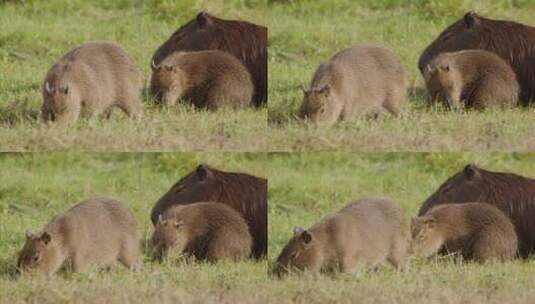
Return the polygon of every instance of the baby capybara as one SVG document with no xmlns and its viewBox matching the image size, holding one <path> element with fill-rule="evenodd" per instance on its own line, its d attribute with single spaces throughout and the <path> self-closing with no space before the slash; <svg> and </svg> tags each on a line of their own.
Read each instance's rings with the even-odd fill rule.
<svg viewBox="0 0 535 304">
<path fill-rule="evenodd" d="M 461 108 L 463 104 L 468 108 L 483 109 L 489 107 L 510 107 L 517 104 L 519 93 L 519 85 L 512 69 L 505 61 L 495 54 L 484 50 L 466 50 L 458 52 L 438 54 L 428 65 L 423 73 L 431 102 L 439 99 L 452 109 Z"/>
<path fill-rule="evenodd" d="M 308 89 L 304 90 L 304 98 L 299 113 L 300 118 L 308 119 L 317 125 L 331 125 L 340 120 L 349 119 L 358 114 L 377 114 L 385 110 L 395 116 L 399 116 L 406 106 L 406 83 L 405 70 L 397 58 L 391 51 L 376 46 L 358 45 L 341 51 L 332 57 L 329 62 L 321 64 L 317 70 Z"/>
<path fill-rule="evenodd" d="M 514 227 L 509 218 L 497 208 L 489 204 L 473 202 L 475 203 L 452 204 L 440 205 L 429 210 L 425 215 L 412 219 L 411 224 L 412 243 L 411 250 L 414 255 L 426 257 L 436 253 L 443 247 L 447 253 L 460 253 L 464 259 L 475 260 L 480 262 L 506 260 L 514 258 L 517 252 L 517 235 Z"/>
<path fill-rule="evenodd" d="M 234 108 L 245 107 L 249 104 L 254 92 L 254 87 L 249 72 L 241 62 L 233 56 L 223 51 L 209 50 L 211 51 L 181 52 L 175 52 L 170 55 L 154 68 L 151 80 L 152 95 L 167 105 L 173 106 L 179 98 L 187 100 L 198 108 L 205 108 L 213 110 L 223 107 L 230 107 Z"/>
<path fill-rule="evenodd" d="M 232 208 L 223 204 L 215 202 L 199 202 L 194 204 L 173 206 L 160 215 L 151 239 L 151 244 L 154 250 L 155 258 L 160 260 L 168 254 L 170 250 L 186 256 L 193 256 L 197 259 L 215 262 L 221 260 L 229 260 L 236 261 L 246 259 L 251 255 L 252 240 L 247 224 L 240 214 Z"/>
<path fill-rule="evenodd" d="M 327 216 L 307 230 L 296 228 L 293 237 L 283 249 L 276 262 L 272 271 L 275 275 L 280 276 L 294 270 L 315 272 L 324 271 L 355 272 L 359 267 L 374 268 L 388 260 L 397 270 L 405 270 L 408 265 L 407 257 L 410 238 L 409 228 L 400 207 L 388 199 L 370 198 L 358 201 L 347 206 L 336 213 Z"/>
<path fill-rule="evenodd" d="M 49 70 L 44 81 L 42 91 L 44 102 L 42 108 L 42 116 L 45 121 L 52 120 L 66 122 L 74 122 L 81 116 L 95 116 L 104 115 L 109 117 L 114 107 L 118 107 L 125 112 L 128 116 L 137 118 L 142 115 L 142 108 L 139 98 L 142 82 L 141 74 L 133 61 L 119 45 L 107 42 L 89 42 L 70 51 L 62 57 Z"/>
<path fill-rule="evenodd" d="M 107 198 L 93 198 L 81 202 L 62 214 L 55 217 L 44 227 L 42 231 L 36 234 L 26 231 L 26 242 L 19 256 L 17 265 L 20 271 L 37 272 L 52 274 L 63 268 L 78 272 L 82 272 L 91 267 L 103 268 L 111 266 L 118 261 L 132 270 L 138 269 L 141 265 L 139 259 L 139 239 L 137 231 L 137 223 L 131 212 L 118 201 Z"/>
</svg>

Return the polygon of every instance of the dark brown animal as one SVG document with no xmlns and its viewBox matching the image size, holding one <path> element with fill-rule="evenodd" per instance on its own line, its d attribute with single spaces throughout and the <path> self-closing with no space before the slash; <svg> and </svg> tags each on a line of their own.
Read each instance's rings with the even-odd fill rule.
<svg viewBox="0 0 535 304">
<path fill-rule="evenodd" d="M 325 271 L 356 272 L 361 267 L 372 269 L 381 265 L 387 260 L 398 270 L 405 270 L 408 266 L 408 252 L 410 237 L 409 228 L 404 218 L 402 210 L 398 205 L 387 199 L 374 198 L 360 200 L 345 207 L 336 213 L 327 216 L 307 230 L 300 228 L 294 229 L 294 235 L 283 249 L 271 272 L 279 277 L 293 270 L 314 272 Z"/>
<path fill-rule="evenodd" d="M 206 108 L 210 110 L 216 110 L 223 107 L 236 108 L 249 106 L 254 89 L 249 73 L 240 61 L 233 56 L 225 52 L 209 50 L 207 51 L 183 52 L 174 52 L 163 60 L 159 66 L 155 68 L 151 77 L 152 87 L 158 87 L 161 94 L 157 94 L 156 98 L 161 98 L 162 102 L 169 106 L 174 105 L 179 98 L 187 100 L 198 108 Z"/>
<path fill-rule="evenodd" d="M 164 212 L 169 208 L 176 205 L 184 205 L 199 202 L 207 201 L 223 203 L 233 208 L 241 214 L 248 224 L 250 233 L 253 239 L 252 257 L 261 258 L 267 254 L 267 180 L 262 178 L 242 173 L 236 173 L 220 171 L 205 165 L 199 165 L 195 170 L 182 178 L 163 196 L 157 201 L 151 212 L 151 219 L 153 224 L 157 224 L 158 216 Z"/>
<path fill-rule="evenodd" d="M 451 25 L 439 35 L 437 39 L 430 44 L 425 50 L 420 57 L 418 65 L 422 74 L 429 62 L 438 54 L 444 52 L 451 52 L 469 49 L 480 49 L 489 51 L 495 53 L 508 63 L 515 72 L 521 89 L 520 96 L 520 100 L 525 106 L 535 100 L 535 46 L 535 28 L 514 22 L 488 19 L 480 16 L 473 12 L 468 12 L 463 18 Z"/>
<path fill-rule="evenodd" d="M 62 214 L 55 217 L 43 228 L 42 232 L 35 234 L 28 231 L 26 235 L 26 242 L 19 256 L 17 264 L 21 271 L 39 272 L 53 274 L 62 268 L 71 269 L 75 272 L 83 272 L 92 266 L 103 268 L 113 265 L 118 261 L 130 269 L 137 269 L 141 266 L 139 258 L 139 239 L 137 231 L 137 223 L 132 213 L 119 202 L 115 200 L 106 198 L 93 198 L 81 202 Z"/>
<path fill-rule="evenodd" d="M 465 260 L 475 260 L 479 262 L 510 260 L 515 257 L 517 250 L 517 237 L 515 229 L 510 220 L 504 213 L 494 206 L 484 203 L 476 203 L 449 204 L 437 206 L 429 210 L 425 215 L 412 219 L 411 224 L 411 251 L 413 255 L 426 257 L 435 254 L 443 247 L 446 253 L 460 254 Z"/>
<path fill-rule="evenodd" d="M 473 108 L 481 110 L 490 107 L 511 107 L 517 103 L 519 88 L 514 71 L 499 57 L 493 53 L 481 50 L 463 50 L 463 51 L 439 54 L 430 62 L 423 73 L 431 100 L 444 102 L 451 109 L 458 109 L 462 107 Z"/>
<path fill-rule="evenodd" d="M 215 202 L 198 202 L 193 204 L 173 206 L 160 215 L 150 242 L 158 261 L 167 256 L 170 249 L 186 256 L 195 256 L 196 259 L 214 262 L 225 260 L 237 261 L 247 259 L 251 253 L 252 241 L 247 224 L 241 215 L 229 206 Z"/>
<path fill-rule="evenodd" d="M 419 211 L 419 215 L 424 215 L 429 209 L 440 204 L 473 202 L 478 201 L 487 203 L 496 206 L 509 217 L 515 227 L 519 242 L 519 254 L 523 257 L 527 257 L 535 252 L 535 222 L 533 219 L 535 215 L 535 180 L 510 173 L 492 172 L 479 168 L 474 165 L 467 165 L 464 169 L 451 177 L 438 188 L 436 192 L 429 197 L 422 205 Z"/>
<path fill-rule="evenodd" d="M 205 12 L 200 12 L 196 17 L 181 27 L 162 45 L 158 49 L 153 56 L 151 63 L 153 69 L 159 65 L 167 56 L 176 51 L 186 51 L 219 50 L 227 52 L 233 55 L 241 61 L 247 68 L 252 78 L 255 88 L 252 104 L 259 106 L 267 103 L 267 83 L 268 79 L 267 68 L 267 28 L 249 22 L 219 19 Z M 150 92 L 159 92 L 159 88 L 151 87 Z"/>
</svg>

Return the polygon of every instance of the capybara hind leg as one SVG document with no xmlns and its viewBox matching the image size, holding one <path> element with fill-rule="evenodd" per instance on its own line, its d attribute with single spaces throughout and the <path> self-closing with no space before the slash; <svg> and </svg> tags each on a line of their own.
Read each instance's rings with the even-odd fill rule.
<svg viewBox="0 0 535 304">
<path fill-rule="evenodd" d="M 125 96 L 118 104 L 120 109 L 124 111 L 124 112 L 128 117 L 136 119 L 140 119 L 142 116 L 142 112 L 143 112 L 141 103 L 138 96 Z"/>
<path fill-rule="evenodd" d="M 135 239 L 130 241 L 126 241 L 119 255 L 119 262 L 129 269 L 135 271 L 140 270 L 142 265 L 139 256 L 139 244 Z"/>
<path fill-rule="evenodd" d="M 395 240 L 390 253 L 387 260 L 396 270 L 400 271 L 404 271 L 408 270 L 409 266 L 408 257 L 408 241 L 404 238 L 400 238 Z"/>
<path fill-rule="evenodd" d="M 497 242 L 496 234 L 489 232 L 484 235 L 479 237 L 474 243 L 472 250 L 473 250 L 472 258 L 479 262 L 500 261 L 513 259 L 516 253 L 516 246 L 508 246 L 511 244 L 506 241 Z"/>
<path fill-rule="evenodd" d="M 403 114 L 405 108 L 406 98 L 406 87 L 393 87 L 385 102 L 384 107 L 389 113 L 396 117 L 398 117 Z"/>
</svg>

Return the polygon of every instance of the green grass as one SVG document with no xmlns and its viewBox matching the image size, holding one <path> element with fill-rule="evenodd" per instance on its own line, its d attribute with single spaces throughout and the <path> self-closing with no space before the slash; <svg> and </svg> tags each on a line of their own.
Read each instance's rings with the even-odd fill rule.
<svg viewBox="0 0 535 304">
<path fill-rule="evenodd" d="M 194 111 L 184 108 L 168 110 L 151 107 L 148 98 L 143 99 L 145 114 L 140 122 L 132 122 L 118 111 L 111 121 L 83 121 L 73 127 L 66 128 L 46 126 L 37 120 L 42 100 L 40 88 L 47 71 L 58 58 L 72 48 L 90 40 L 109 40 L 118 42 L 136 62 L 147 80 L 150 75 L 150 59 L 157 48 L 181 25 L 193 18 L 199 10 L 205 10 L 225 18 L 249 20 L 261 24 L 266 24 L 265 1 L 260 0 L 206 1 L 195 0 L 177 1 L 160 0 L 148 1 L 125 0 L 115 1 L 103 1 L 61 0 L 37 1 L 0 1 L 0 84 L 0 134 L 1 150 L 8 151 L 81 150 L 86 151 L 133 151 L 160 150 L 190 151 L 199 150 L 230 150 L 253 151 L 267 149 L 266 132 L 267 109 L 214 112 Z"/>
<path fill-rule="evenodd" d="M 535 2 L 498 0 L 492 1 L 459 0 L 439 1 L 433 0 L 411 1 L 392 0 L 376 1 L 352 1 L 348 0 L 316 1 L 297 1 L 271 1 L 269 9 L 269 77 L 270 81 L 268 122 L 271 127 L 272 150 L 281 151 L 322 151 L 326 150 L 365 151 L 525 151 L 535 150 L 535 110 L 531 108 L 502 111 L 473 112 L 457 114 L 433 108 L 427 110 L 422 92 L 423 81 L 417 68 L 418 57 L 428 44 L 448 25 L 460 18 L 467 10 L 474 10 L 484 16 L 499 19 L 508 19 L 532 25 L 532 13 L 535 8 Z M 410 87 L 409 110 L 405 117 L 398 119 L 388 116 L 379 119 L 357 118 L 339 124 L 329 129 L 313 128 L 296 121 L 295 115 L 302 99 L 300 87 L 308 85 L 317 66 L 340 50 L 358 43 L 378 44 L 394 51 L 407 69 Z"/>
</svg>

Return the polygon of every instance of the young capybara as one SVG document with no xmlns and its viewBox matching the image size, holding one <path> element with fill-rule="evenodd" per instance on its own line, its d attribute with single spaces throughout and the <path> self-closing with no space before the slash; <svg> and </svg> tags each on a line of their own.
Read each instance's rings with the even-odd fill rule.
<svg viewBox="0 0 535 304">
<path fill-rule="evenodd" d="M 261 106 L 267 104 L 267 85 L 268 81 L 267 64 L 267 27 L 243 21 L 220 19 L 206 12 L 199 12 L 197 16 L 179 28 L 166 42 L 162 44 L 154 54 L 151 61 L 151 66 L 153 70 L 168 56 L 172 53 L 178 51 L 188 51 L 217 50 L 224 51 L 231 54 L 243 63 L 247 68 L 250 74 L 255 87 L 254 94 L 251 103 L 256 106 Z M 157 92 L 159 88 L 153 88 L 151 85 L 150 92 Z"/>
<path fill-rule="evenodd" d="M 142 115 L 142 108 L 139 98 L 142 82 L 141 75 L 134 62 L 119 45 L 107 42 L 89 42 L 70 51 L 62 57 L 49 70 L 43 83 L 42 92 L 44 102 L 42 108 L 42 116 L 45 121 L 52 120 L 66 122 L 74 122 L 81 116 L 95 116 L 104 115 L 109 117 L 114 107 L 118 107 L 131 117 L 138 118 Z"/>
<path fill-rule="evenodd" d="M 160 260 L 167 255 L 170 250 L 189 256 L 193 256 L 197 259 L 213 262 L 224 260 L 236 261 L 246 259 L 250 256 L 251 252 L 252 239 L 249 233 L 248 227 L 244 219 L 232 208 L 223 204 L 215 202 L 200 202 L 182 206 L 175 206 L 167 210 L 160 216 L 151 239 L 151 244 L 154 250 L 155 257 Z"/>
<path fill-rule="evenodd" d="M 169 106 L 174 105 L 179 98 L 187 99 L 198 108 L 206 108 L 213 110 L 226 106 L 235 108 L 248 106 L 254 90 L 249 73 L 243 64 L 230 54 L 220 51 L 198 51 L 196 52 L 177 52 L 173 53 L 163 60 L 160 65 L 154 68 L 151 80 L 151 88 L 158 88 L 159 92 L 152 93 L 156 98 L 160 97 L 162 102 Z"/>
<path fill-rule="evenodd" d="M 517 103 L 519 92 L 519 86 L 514 73 L 510 66 L 496 54 L 481 50 L 466 50 L 457 52 L 438 54 L 428 65 L 423 73 L 431 102 L 439 99 L 452 109 L 460 109 L 463 105 L 467 108 L 483 109 L 489 107 L 511 107 Z"/>
<path fill-rule="evenodd" d="M 377 114 L 385 110 L 396 116 L 400 115 L 406 104 L 406 83 L 405 70 L 399 61 L 391 51 L 375 46 L 357 45 L 350 48 L 342 50 L 331 58 L 329 62 L 321 64 L 317 70 L 308 89 L 304 90 L 304 97 L 299 113 L 299 117 L 311 120 L 314 124 L 330 126 L 340 120 L 348 119 L 358 114 Z"/>
<path fill-rule="evenodd" d="M 283 249 L 272 270 L 273 274 L 280 276 L 294 270 L 315 272 L 323 271 L 355 272 L 359 267 L 374 268 L 388 260 L 397 270 L 405 270 L 408 266 L 407 256 L 409 247 L 410 233 L 401 208 L 390 200 L 378 198 L 371 198 L 358 201 L 347 206 L 336 213 L 327 216 L 307 230 L 296 228 L 293 237 Z"/>
<path fill-rule="evenodd" d="M 137 231 L 137 223 L 131 212 L 118 201 L 107 198 L 92 198 L 79 203 L 64 213 L 53 218 L 43 229 L 40 233 L 34 234 L 28 231 L 26 235 L 26 242 L 19 256 L 17 265 L 20 271 L 37 272 L 52 274 L 63 268 L 77 272 L 82 272 L 91 267 L 104 268 L 111 266 L 118 261 L 130 269 L 135 270 L 141 266 L 139 258 L 139 239 Z"/>
<path fill-rule="evenodd" d="M 533 219 L 535 215 L 535 179 L 529 178 L 512 173 L 494 172 L 483 169 L 472 164 L 471 163 L 445 181 L 421 206 L 418 213 L 420 216 L 425 214 L 432 208 L 439 205 L 453 203 L 466 203 L 479 201 L 485 203 L 498 207 L 511 221 L 515 227 L 518 238 L 520 256 L 527 258 L 535 253 L 535 222 Z"/>
<path fill-rule="evenodd" d="M 412 237 L 411 250 L 413 255 L 426 257 L 436 253 L 442 248 L 448 253 L 458 253 L 465 259 L 481 262 L 506 260 L 514 258 L 518 249 L 517 236 L 513 225 L 508 217 L 496 207 L 485 203 L 448 204 L 435 207 L 428 211 L 425 215 L 411 219 L 411 233 Z"/>
<path fill-rule="evenodd" d="M 535 100 L 535 48 L 531 47 L 535 44 L 535 27 L 529 26 L 515 22 L 489 19 L 481 16 L 472 11 L 466 13 L 463 17 L 444 30 L 424 51 L 419 58 L 418 67 L 423 74 L 430 61 L 439 54 L 445 52 L 454 52 L 462 50 L 475 49 L 486 50 L 496 54 L 504 60 L 514 71 L 518 82 L 520 86 L 520 94 L 519 98 L 523 105 L 528 105 L 530 102 Z"/>
<path fill-rule="evenodd" d="M 203 201 L 217 202 L 231 207 L 242 215 L 249 227 L 249 232 L 253 239 L 252 256 L 256 258 L 261 258 L 267 256 L 267 179 L 244 173 L 222 171 L 206 165 L 201 164 L 174 184 L 155 204 L 150 215 L 152 223 L 156 225 L 159 215 L 174 206 L 190 204 Z"/>
</svg>

